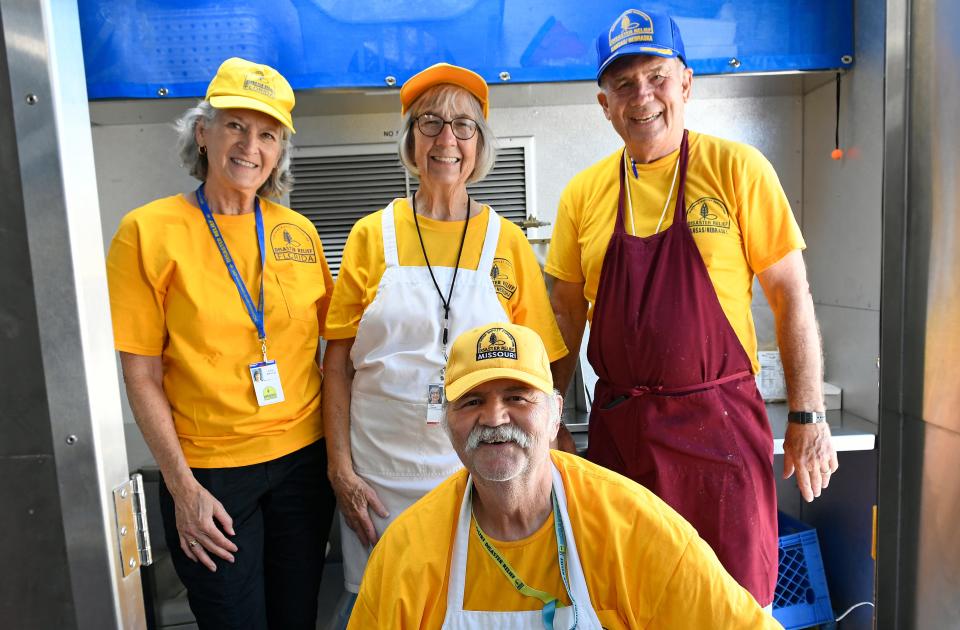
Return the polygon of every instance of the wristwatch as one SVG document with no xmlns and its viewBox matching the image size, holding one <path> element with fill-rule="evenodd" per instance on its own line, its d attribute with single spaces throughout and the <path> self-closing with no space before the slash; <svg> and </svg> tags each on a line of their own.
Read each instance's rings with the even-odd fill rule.
<svg viewBox="0 0 960 630">
<path fill-rule="evenodd" d="M 826 412 L 794 411 L 789 411 L 787 418 L 790 423 L 801 424 L 814 424 L 826 422 Z"/>
</svg>

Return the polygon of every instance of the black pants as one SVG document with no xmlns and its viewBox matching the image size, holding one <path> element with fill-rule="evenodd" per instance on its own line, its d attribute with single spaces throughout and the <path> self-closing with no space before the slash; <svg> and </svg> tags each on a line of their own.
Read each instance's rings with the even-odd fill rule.
<svg viewBox="0 0 960 630">
<path fill-rule="evenodd" d="M 335 498 L 327 478 L 327 463 L 324 439 L 298 451 L 265 463 L 234 468 L 192 469 L 196 479 L 221 502 L 232 519 L 236 535 L 230 539 L 239 547 L 232 564 L 210 554 L 217 567 L 216 573 L 187 558 L 180 547 L 173 499 L 164 483 L 160 483 L 160 504 L 166 539 L 177 573 L 187 588 L 189 603 L 201 630 L 315 630 L 319 590 L 328 536 L 335 505 Z"/>
</svg>

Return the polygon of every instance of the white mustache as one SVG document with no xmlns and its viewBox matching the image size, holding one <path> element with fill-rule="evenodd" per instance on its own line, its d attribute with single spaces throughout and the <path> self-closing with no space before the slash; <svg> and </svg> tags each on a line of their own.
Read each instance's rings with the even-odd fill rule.
<svg viewBox="0 0 960 630">
<path fill-rule="evenodd" d="M 529 448 L 532 442 L 532 437 L 514 424 L 510 423 L 491 427 L 482 427 L 478 425 L 473 429 L 468 437 L 466 444 L 466 450 L 470 451 L 478 447 L 480 443 L 498 443 L 513 442 L 523 449 Z"/>
</svg>

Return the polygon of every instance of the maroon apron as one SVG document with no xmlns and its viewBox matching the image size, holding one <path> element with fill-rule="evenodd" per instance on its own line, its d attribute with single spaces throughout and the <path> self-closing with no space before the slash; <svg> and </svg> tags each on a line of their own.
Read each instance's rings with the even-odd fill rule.
<svg viewBox="0 0 960 630">
<path fill-rule="evenodd" d="M 588 459 L 645 485 L 687 519 L 711 546 L 728 572 L 764 606 L 772 602 L 778 564 L 776 505 L 771 430 L 751 369 L 751 362 L 724 313 L 686 219 L 684 191 L 688 158 L 688 138 L 685 130 L 680 150 L 679 186 L 673 224 L 664 231 L 644 238 L 631 236 L 624 230 L 625 184 L 624 160 L 620 160 L 620 189 L 616 225 L 603 261 L 589 338 L 588 359 L 599 377 L 590 416 Z"/>
</svg>

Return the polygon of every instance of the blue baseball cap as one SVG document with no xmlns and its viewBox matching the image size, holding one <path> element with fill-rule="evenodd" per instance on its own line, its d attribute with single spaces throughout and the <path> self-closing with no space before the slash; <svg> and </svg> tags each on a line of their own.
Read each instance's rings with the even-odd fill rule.
<svg viewBox="0 0 960 630">
<path fill-rule="evenodd" d="M 642 11 L 638 9 L 627 9 L 613 22 L 608 31 L 602 32 L 597 39 L 598 68 L 597 73 L 598 84 L 602 74 L 612 62 L 621 57 L 631 55 L 651 55 L 669 58 L 678 57 L 686 66 L 686 57 L 679 27 L 669 15 Z"/>
</svg>

